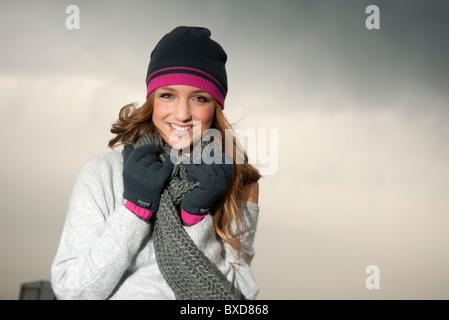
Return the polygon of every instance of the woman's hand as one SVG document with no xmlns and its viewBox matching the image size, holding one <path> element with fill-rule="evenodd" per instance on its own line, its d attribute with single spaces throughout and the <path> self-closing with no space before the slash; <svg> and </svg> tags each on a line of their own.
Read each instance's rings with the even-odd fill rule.
<svg viewBox="0 0 449 320">
<path fill-rule="evenodd" d="M 189 214 L 199 215 L 203 215 L 208 212 L 215 201 L 226 192 L 227 189 L 232 176 L 233 166 L 228 155 L 222 153 L 221 158 L 221 164 L 217 163 L 207 164 L 203 163 L 199 164 L 186 164 L 184 165 L 187 171 L 187 178 L 192 181 L 198 181 L 200 185 L 188 193 L 181 202 L 181 208 Z"/>
<path fill-rule="evenodd" d="M 124 199 L 129 201 L 140 207 L 154 212 L 158 210 L 160 197 L 166 182 L 173 169 L 173 163 L 168 156 L 163 165 L 156 155 L 158 150 L 155 144 L 147 144 L 135 149 L 132 145 L 126 145 L 124 151 L 124 164 L 123 171 L 124 193 Z"/>
</svg>

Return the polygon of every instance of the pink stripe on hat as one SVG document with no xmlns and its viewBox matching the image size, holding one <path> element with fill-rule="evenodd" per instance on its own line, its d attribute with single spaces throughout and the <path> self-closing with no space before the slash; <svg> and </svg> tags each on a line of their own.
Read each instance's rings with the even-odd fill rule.
<svg viewBox="0 0 449 320">
<path fill-rule="evenodd" d="M 170 68 L 166 68 L 160 69 L 154 72 L 148 76 L 146 81 L 148 82 L 149 78 L 153 76 L 154 74 L 168 70 L 180 69 L 189 70 L 195 71 L 203 74 L 209 77 L 218 83 L 223 91 L 226 92 L 226 90 L 220 83 L 220 82 L 209 74 L 201 70 L 193 68 L 185 67 L 168 67 Z"/>
<path fill-rule="evenodd" d="M 201 89 L 211 94 L 217 101 L 224 110 L 224 102 L 225 98 L 218 88 L 211 82 L 199 76 L 194 75 L 186 73 L 171 73 L 158 76 L 150 81 L 147 88 L 147 99 L 151 92 L 162 86 L 177 85 L 188 85 L 196 87 Z"/>
</svg>

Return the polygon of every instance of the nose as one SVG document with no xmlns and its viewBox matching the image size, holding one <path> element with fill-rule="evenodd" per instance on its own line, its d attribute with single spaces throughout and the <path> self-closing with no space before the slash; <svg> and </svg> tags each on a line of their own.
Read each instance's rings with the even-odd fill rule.
<svg viewBox="0 0 449 320">
<path fill-rule="evenodd" d="M 176 120 L 182 122 L 187 122 L 191 120 L 190 104 L 189 103 L 188 99 L 184 98 L 180 99 L 179 99 L 175 107 L 174 114 Z"/>
</svg>

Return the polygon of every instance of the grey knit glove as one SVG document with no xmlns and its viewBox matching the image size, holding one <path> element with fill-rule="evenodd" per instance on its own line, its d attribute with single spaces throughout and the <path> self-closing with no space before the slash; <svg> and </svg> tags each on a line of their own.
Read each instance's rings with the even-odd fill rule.
<svg viewBox="0 0 449 320">
<path fill-rule="evenodd" d="M 208 212 L 215 201 L 225 193 L 227 189 L 232 176 L 233 167 L 232 163 L 225 163 L 231 158 L 225 154 L 221 154 L 221 164 L 216 163 L 208 164 L 203 163 L 199 164 L 186 164 L 184 165 L 187 171 L 187 178 L 191 181 L 199 181 L 200 185 L 188 193 L 183 199 L 180 204 L 181 208 L 190 214 L 198 215 L 202 215 Z"/>
<path fill-rule="evenodd" d="M 123 172 L 124 194 L 124 199 L 128 200 L 140 207 L 153 211 L 158 211 L 160 197 L 166 181 L 170 175 L 173 169 L 173 164 L 168 155 L 163 165 L 157 156 L 157 146 L 153 144 L 146 144 L 135 149 L 132 145 L 126 145 L 124 149 L 124 165 Z"/>
</svg>

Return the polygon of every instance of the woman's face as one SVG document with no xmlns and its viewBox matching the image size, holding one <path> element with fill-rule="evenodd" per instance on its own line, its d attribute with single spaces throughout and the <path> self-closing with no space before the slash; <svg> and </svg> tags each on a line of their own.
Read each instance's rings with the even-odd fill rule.
<svg viewBox="0 0 449 320">
<path fill-rule="evenodd" d="M 154 106 L 152 119 L 154 124 L 165 141 L 171 146 L 177 149 L 182 149 L 188 146 L 201 137 L 205 130 L 211 128 L 214 118 L 215 106 L 213 98 L 209 93 L 193 86 L 183 85 L 173 85 L 161 87 L 155 90 L 154 95 Z"/>
</svg>

